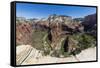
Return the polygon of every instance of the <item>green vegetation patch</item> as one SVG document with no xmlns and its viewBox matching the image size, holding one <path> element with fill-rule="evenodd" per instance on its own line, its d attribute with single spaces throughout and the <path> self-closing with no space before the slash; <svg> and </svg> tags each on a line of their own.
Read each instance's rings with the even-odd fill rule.
<svg viewBox="0 0 100 68">
<path fill-rule="evenodd" d="M 64 46 L 65 40 L 68 36 L 67 35 L 61 39 L 63 39 L 64 40 L 60 41 L 61 45 L 60 43 L 61 47 L 62 48 L 58 51 L 54 51 L 52 49 L 50 40 L 48 40 L 48 32 L 44 31 L 36 30 L 37 31 L 33 31 L 32 39 L 33 37 L 32 42 L 32 46 L 39 50 L 42 50 L 43 51 L 43 55 L 49 55 L 51 51 L 53 51 L 52 55 L 53 56 L 58 57 L 63 56 L 64 57 L 68 57 L 74 54 L 79 54 L 81 51 L 90 47 L 95 47 L 96 45 L 96 38 L 90 35 L 83 33 L 77 33 L 69 36 L 69 38 L 73 38 L 72 39 L 77 41 L 75 42 L 78 42 L 76 46 L 75 44 L 75 46 L 79 47 L 74 50 L 75 51 L 69 52 L 65 51 L 67 52 L 64 51 Z M 69 45 L 70 47 L 70 44 Z"/>
<path fill-rule="evenodd" d="M 32 38 L 32 46 L 39 50 L 44 50 L 43 44 L 44 46 L 43 41 L 43 37 L 48 33 L 46 31 L 42 31 L 36 30 L 38 31 L 33 31 Z"/>
<path fill-rule="evenodd" d="M 73 35 L 73 39 L 74 38 L 79 42 L 78 45 L 79 46 L 81 50 L 86 49 L 90 47 L 95 47 L 96 45 L 96 38 L 91 35 L 85 34 L 86 33 L 82 34 L 77 34 Z"/>
<path fill-rule="evenodd" d="M 63 40 L 61 48 L 61 54 L 65 57 L 67 57 L 74 54 L 79 54 L 81 51 L 90 47 L 95 47 L 96 45 L 96 38 L 91 35 L 90 35 L 83 33 L 84 34 L 80 33 L 75 34 L 71 35 L 68 37 L 74 39 L 79 43 L 76 45 L 78 47 L 73 51 L 69 53 L 70 52 L 65 52 L 64 50 L 64 46 L 65 40 Z M 66 40 L 67 35 L 65 38 Z M 69 45 L 70 47 L 70 44 Z"/>
</svg>

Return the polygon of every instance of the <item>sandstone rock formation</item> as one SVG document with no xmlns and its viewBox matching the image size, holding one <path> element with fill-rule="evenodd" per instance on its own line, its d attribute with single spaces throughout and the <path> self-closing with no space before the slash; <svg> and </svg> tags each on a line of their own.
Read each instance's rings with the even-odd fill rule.
<svg viewBox="0 0 100 68">
<path fill-rule="evenodd" d="M 24 23 L 26 22 L 22 23 L 16 23 L 16 43 L 17 45 L 24 44 L 30 44 L 31 46 L 32 42 L 32 24 L 28 23 Z"/>
<path fill-rule="evenodd" d="M 95 26 L 96 26 L 97 23 L 96 18 L 97 20 L 96 15 L 97 14 L 91 14 L 93 15 L 89 15 L 85 17 L 83 23 L 82 22 L 83 26 L 84 24 L 85 30 L 89 30 Z"/>
</svg>

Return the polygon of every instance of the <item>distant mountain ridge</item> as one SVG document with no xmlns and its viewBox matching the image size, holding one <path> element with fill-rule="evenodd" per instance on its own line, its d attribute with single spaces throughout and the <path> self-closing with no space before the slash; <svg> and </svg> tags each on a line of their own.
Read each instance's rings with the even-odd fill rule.
<svg viewBox="0 0 100 68">
<path fill-rule="evenodd" d="M 74 18 L 73 20 L 71 16 L 59 15 L 54 14 L 52 15 L 51 15 L 47 18 L 38 19 L 36 18 L 31 19 L 27 19 L 23 17 L 18 17 L 16 18 L 16 22 L 27 22 L 32 23 L 34 28 L 39 29 L 41 29 L 43 25 L 43 29 L 45 29 L 45 26 L 47 28 L 51 28 L 49 27 L 51 23 L 52 24 L 57 23 L 62 24 L 62 27 L 64 24 L 64 28 L 61 29 L 67 30 L 65 29 L 70 28 L 73 30 L 82 31 L 86 30 L 85 31 L 89 30 L 96 29 L 97 24 L 96 23 L 96 14 L 92 14 L 84 17 L 85 18 Z"/>
<path fill-rule="evenodd" d="M 96 19 L 96 14 L 92 14 L 84 17 L 85 18 L 74 18 L 73 20 L 71 16 L 59 15 L 54 14 L 52 15 L 51 15 L 47 18 L 38 19 L 36 18 L 31 19 L 27 19 L 23 17 L 18 17 L 16 18 L 16 22 L 18 22 L 23 23 L 21 22 L 26 23 L 31 23 L 31 24 L 33 27 L 32 28 L 43 30 L 50 30 L 51 26 L 50 28 L 50 25 L 61 24 L 62 26 L 62 30 L 67 31 L 65 30 L 69 30 L 71 32 L 75 32 L 79 31 L 80 32 L 87 31 L 91 31 L 91 32 L 96 34 L 96 26 L 97 28 Z"/>
</svg>

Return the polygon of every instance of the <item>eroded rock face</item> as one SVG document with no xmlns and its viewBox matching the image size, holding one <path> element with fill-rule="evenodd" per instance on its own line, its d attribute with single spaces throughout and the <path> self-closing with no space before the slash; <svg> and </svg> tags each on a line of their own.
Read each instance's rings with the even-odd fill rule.
<svg viewBox="0 0 100 68">
<path fill-rule="evenodd" d="M 83 23 L 82 23 L 84 26 L 86 31 L 87 30 L 89 29 L 87 28 L 91 29 L 94 25 L 95 27 L 96 21 L 96 14 L 91 14 L 93 15 L 89 15 L 85 17 Z"/>
<path fill-rule="evenodd" d="M 30 44 L 31 46 L 32 42 L 32 24 L 28 23 L 24 23 L 26 22 L 22 23 L 16 23 L 16 41 L 17 45 L 22 44 Z"/>
<path fill-rule="evenodd" d="M 46 19 L 46 21 L 41 21 L 41 20 L 37 22 L 33 25 L 34 29 L 43 31 L 47 30 L 45 31 L 49 30 L 49 23 Z"/>
<path fill-rule="evenodd" d="M 60 42 L 61 38 L 62 38 L 61 35 L 64 34 L 62 35 L 67 34 L 68 34 L 68 35 L 73 33 L 76 32 L 81 32 L 85 29 L 84 28 L 81 24 L 80 22 L 73 21 L 73 20 L 70 16 L 66 16 L 60 15 L 61 16 L 55 15 L 51 15 L 51 17 L 50 15 L 48 19 L 49 23 L 49 26 L 51 30 L 50 31 L 52 38 L 52 42 L 51 46 L 54 48 L 57 47 L 59 48 L 57 49 L 61 49 L 58 47 L 60 45 L 60 47 L 62 46 L 60 44 L 57 43 Z"/>
<path fill-rule="evenodd" d="M 49 21 L 50 33 L 52 37 L 51 41 L 52 41 L 51 45 L 54 50 L 55 50 L 55 48 L 59 46 L 58 42 L 60 41 L 62 30 L 62 23 L 64 23 L 64 19 L 63 21 L 62 17 L 54 15 L 51 15 L 48 19 Z"/>
<path fill-rule="evenodd" d="M 85 29 L 83 30 L 90 32 L 91 32 L 92 35 L 96 36 L 97 32 L 96 33 L 97 27 L 96 29 L 97 25 L 97 19 L 96 21 L 97 17 L 96 19 L 96 14 L 92 14 L 90 15 L 89 15 L 85 17 L 83 22 L 82 23 Z"/>
<path fill-rule="evenodd" d="M 69 16 L 59 15 L 53 14 L 55 15 L 51 15 L 48 17 L 48 21 L 51 23 L 56 22 L 60 22 L 62 24 L 66 24 L 67 25 L 71 23 L 72 23 L 72 18 Z"/>
<path fill-rule="evenodd" d="M 49 56 L 42 56 L 42 52 L 34 48 L 29 45 L 21 45 L 16 48 L 17 49 L 16 53 L 17 51 L 16 56 L 16 64 L 19 65 L 23 65 L 34 64 L 38 64 L 53 63 L 58 63 L 65 62 L 63 63 L 70 62 L 74 62 L 85 61 L 89 60 L 88 61 L 92 60 L 96 60 L 96 47 L 94 48 L 90 48 L 82 51 L 80 54 L 76 55 L 77 57 L 77 58 L 73 56 L 69 57 L 65 58 L 67 57 L 63 58 L 52 57 L 48 55 Z"/>
</svg>

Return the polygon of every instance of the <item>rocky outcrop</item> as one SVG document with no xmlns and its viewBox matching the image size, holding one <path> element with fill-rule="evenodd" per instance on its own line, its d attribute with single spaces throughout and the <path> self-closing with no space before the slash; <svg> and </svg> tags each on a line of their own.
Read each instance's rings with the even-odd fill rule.
<svg viewBox="0 0 100 68">
<path fill-rule="evenodd" d="M 71 55 L 70 57 L 60 58 L 54 57 L 48 56 L 50 55 L 44 56 L 43 57 L 42 52 L 32 47 L 30 46 L 32 45 L 21 45 L 17 47 L 16 50 L 17 50 L 16 53 L 17 53 L 16 58 L 16 64 L 19 65 L 26 65 L 30 64 L 28 65 L 33 64 L 38 64 L 53 63 L 59 63 L 74 62 L 87 61 L 96 60 L 96 47 L 92 48 L 87 48 L 89 49 L 84 50 L 79 54 L 76 55 L 76 57 Z"/>
<path fill-rule="evenodd" d="M 17 47 L 17 49 L 16 54 L 17 52 L 16 57 L 16 61 L 17 65 L 22 65 L 24 63 L 30 63 L 32 62 L 30 61 L 34 62 L 44 56 L 42 56 L 42 51 L 40 51 L 34 48 L 30 45 L 21 45 Z M 31 60 L 31 59 L 32 59 L 33 60 Z M 27 62 L 28 61 L 30 62 Z"/>
<path fill-rule="evenodd" d="M 72 18 L 69 16 L 62 15 L 58 15 L 54 14 L 55 15 L 50 15 L 48 18 L 49 22 L 51 23 L 55 22 L 59 22 L 63 24 L 65 23 L 66 24 L 70 24 L 72 22 Z"/>
<path fill-rule="evenodd" d="M 57 44 L 59 41 L 61 35 L 62 29 L 62 24 L 64 20 L 62 20 L 62 19 L 59 15 L 59 17 L 55 15 L 53 15 L 48 18 L 49 21 L 50 33 L 52 37 L 52 41 L 51 39 L 52 43 L 52 46 L 51 44 L 52 48 L 54 48 L 58 46 Z"/>
<path fill-rule="evenodd" d="M 97 17 L 96 19 L 96 14 L 92 14 L 90 15 L 89 15 L 85 17 L 83 22 L 82 23 L 84 27 L 84 30 L 95 36 L 96 36 L 97 32 L 96 33 L 97 27 L 97 19 L 96 21 Z"/>
<path fill-rule="evenodd" d="M 30 44 L 31 46 L 32 42 L 32 24 L 28 23 L 24 23 L 26 22 L 22 23 L 16 23 L 16 43 L 17 45 L 22 44 Z"/>
<path fill-rule="evenodd" d="M 70 35 L 78 32 L 82 32 L 84 29 L 84 28 L 81 24 L 79 20 L 79 22 L 77 21 L 78 22 L 74 21 L 73 20 L 70 16 L 56 15 L 51 15 L 51 17 L 50 15 L 48 19 L 49 23 L 50 33 L 51 41 L 51 45 L 54 50 L 55 51 L 57 51 L 53 54 L 57 53 L 56 54 L 58 53 L 57 57 L 58 56 L 60 55 L 59 52 L 60 54 L 60 50 L 62 46 L 61 42 L 62 44 L 62 38 L 63 40 L 62 34 L 63 36 L 66 35 Z M 77 48 L 76 44 L 77 45 L 76 41 L 72 41 L 75 39 L 67 39 L 70 41 L 67 41 L 64 43 L 68 42 L 68 46 L 66 44 L 65 47 L 66 48 L 68 47 L 68 50 L 69 54 L 72 50 L 73 48 L 75 51 L 75 45 Z M 67 52 L 67 49 L 64 50 L 66 50 Z M 72 44 L 73 43 L 75 44 Z"/>
<path fill-rule="evenodd" d="M 36 31 L 37 30 L 46 31 L 44 30 L 48 31 L 49 29 L 49 25 L 48 21 L 40 21 L 42 20 L 39 21 L 34 24 L 33 23 L 33 27 Z"/>
<path fill-rule="evenodd" d="M 83 23 L 82 24 L 84 25 L 85 29 L 86 30 L 90 29 L 95 26 L 96 22 L 96 18 L 97 20 L 96 15 L 97 14 L 91 14 L 93 15 L 89 15 L 85 17 Z"/>
</svg>

